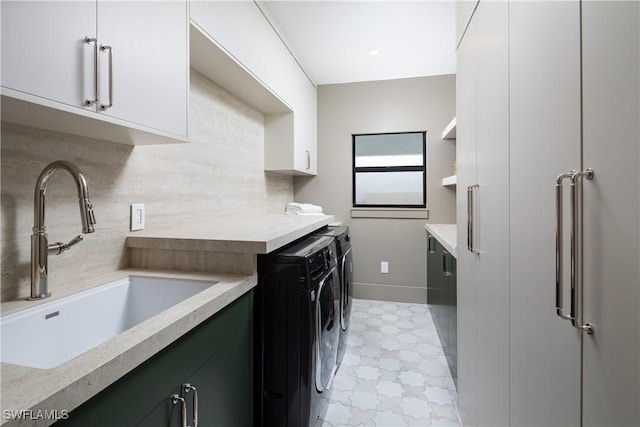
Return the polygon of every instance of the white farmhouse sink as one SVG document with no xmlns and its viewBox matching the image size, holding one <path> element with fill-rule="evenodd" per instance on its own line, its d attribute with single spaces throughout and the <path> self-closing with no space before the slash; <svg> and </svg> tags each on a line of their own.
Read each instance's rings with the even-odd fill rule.
<svg viewBox="0 0 640 427">
<path fill-rule="evenodd" d="M 34 307 L 0 318 L 1 338 L 1 362 L 37 368 L 48 369 L 54 368 L 144 321 L 217 283 L 213 281 L 205 281 L 137 276 L 129 277 Z"/>
</svg>

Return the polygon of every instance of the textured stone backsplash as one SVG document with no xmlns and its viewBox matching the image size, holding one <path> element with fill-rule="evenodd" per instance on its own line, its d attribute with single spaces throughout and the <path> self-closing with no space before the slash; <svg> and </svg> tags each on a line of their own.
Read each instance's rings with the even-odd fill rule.
<svg viewBox="0 0 640 427">
<path fill-rule="evenodd" d="M 213 222 L 228 216 L 269 214 L 283 212 L 286 203 L 293 200 L 293 182 L 291 177 L 264 172 L 264 118 L 262 114 L 238 100 L 192 69 L 191 78 L 189 129 L 190 144 L 139 146 L 135 147 L 4 123 L 1 130 L 1 198 L 2 302 L 28 296 L 30 284 L 30 237 L 33 224 L 33 198 L 36 179 L 45 165 L 60 158 L 76 163 L 86 175 L 97 221 L 95 233 L 84 236 L 84 241 L 62 255 L 49 257 L 50 290 L 71 285 L 76 281 L 109 273 L 128 265 L 125 239 L 129 232 L 129 205 L 135 202 L 146 203 L 146 225 L 178 223 L 208 214 Z M 51 179 L 47 190 L 46 223 L 50 242 L 69 240 L 81 232 L 80 219 L 75 184 L 65 171 L 59 171 Z"/>
</svg>

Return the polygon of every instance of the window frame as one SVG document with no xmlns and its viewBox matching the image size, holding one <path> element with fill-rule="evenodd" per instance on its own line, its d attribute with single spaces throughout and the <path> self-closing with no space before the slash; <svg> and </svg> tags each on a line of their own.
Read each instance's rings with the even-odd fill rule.
<svg viewBox="0 0 640 427">
<path fill-rule="evenodd" d="M 389 132 L 373 133 L 364 133 L 352 134 L 352 208 L 394 208 L 403 209 L 407 208 L 416 209 L 425 209 L 427 201 L 426 193 L 427 187 L 427 130 L 422 131 Z M 369 173 L 371 172 L 422 172 L 422 204 L 358 204 L 356 201 L 356 173 Z M 388 135 L 413 134 L 419 134 L 422 133 L 422 145 L 423 149 L 422 156 L 422 166 L 362 166 L 356 167 L 356 137 L 361 136 Z"/>
</svg>

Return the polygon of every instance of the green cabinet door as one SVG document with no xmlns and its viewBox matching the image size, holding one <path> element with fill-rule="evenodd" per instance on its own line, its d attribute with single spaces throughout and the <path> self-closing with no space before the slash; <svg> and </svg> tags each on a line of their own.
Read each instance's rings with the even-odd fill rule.
<svg viewBox="0 0 640 427">
<path fill-rule="evenodd" d="M 446 358 L 454 381 L 457 379 L 457 261 L 435 238 L 431 233 L 427 233 L 427 302 Z"/>
<path fill-rule="evenodd" d="M 182 392 L 182 384 L 189 382 L 197 388 L 199 397 L 199 424 L 203 426 L 248 425 L 252 424 L 252 319 L 253 299 L 252 292 L 249 292 L 145 362 L 100 393 L 71 412 L 68 419 L 59 421 L 56 426 L 100 427 L 157 426 L 180 426 L 181 406 L 171 403 L 172 394 L 180 394 L 186 399 L 188 406 L 188 425 L 192 422 L 192 394 Z"/>
<path fill-rule="evenodd" d="M 448 318 L 446 314 L 447 296 L 446 281 L 443 275 L 444 270 L 443 265 L 443 246 L 428 232 L 427 253 L 427 302 L 442 345 L 444 349 L 448 344 L 445 338 L 448 328 Z"/>
</svg>

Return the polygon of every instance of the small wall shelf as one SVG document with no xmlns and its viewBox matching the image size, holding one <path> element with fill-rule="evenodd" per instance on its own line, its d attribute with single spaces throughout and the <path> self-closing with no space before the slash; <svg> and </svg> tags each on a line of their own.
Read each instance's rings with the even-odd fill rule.
<svg viewBox="0 0 640 427">
<path fill-rule="evenodd" d="M 442 139 L 456 140 L 456 118 L 455 116 L 443 131 L 442 134 Z"/>
<path fill-rule="evenodd" d="M 442 179 L 442 186 L 455 186 L 457 183 L 457 175 L 453 175 Z"/>
</svg>

